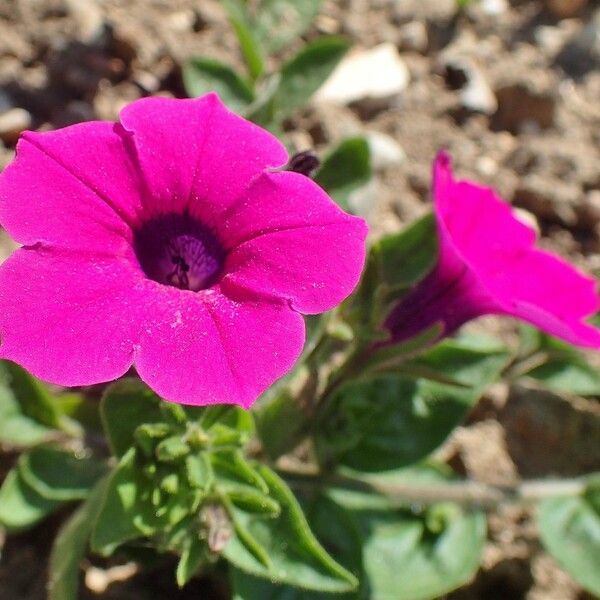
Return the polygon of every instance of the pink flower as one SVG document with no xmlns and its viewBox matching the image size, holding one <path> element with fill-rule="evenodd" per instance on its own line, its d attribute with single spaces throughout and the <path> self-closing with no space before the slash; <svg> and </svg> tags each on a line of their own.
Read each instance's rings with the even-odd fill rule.
<svg viewBox="0 0 600 600">
<path fill-rule="evenodd" d="M 46 381 L 72 387 L 114 380 L 135 366 L 141 378 L 163 398 L 186 404 L 235 403 L 247 407 L 297 360 L 304 342 L 304 315 L 330 310 L 354 289 L 364 263 L 366 223 L 341 211 L 317 185 L 301 174 L 273 169 L 287 163 L 286 150 L 272 135 L 226 110 L 215 94 L 192 100 L 149 98 L 134 102 L 122 111 L 119 123 L 89 122 L 46 133 L 25 133 L 19 143 L 16 160 L 0 175 L 0 222 L 23 246 L 0 267 L 0 356 L 16 362 Z"/>
<path fill-rule="evenodd" d="M 596 282 L 553 254 L 535 247 L 536 233 L 516 218 L 508 205 L 491 190 L 467 181 L 454 181 L 449 155 L 440 152 L 434 164 L 434 199 L 439 241 L 439 258 L 435 269 L 393 309 L 385 323 L 395 342 L 410 337 L 439 321 L 443 322 L 445 335 L 450 334 L 467 321 L 485 314 L 508 315 L 530 323 L 550 334 L 576 345 L 600 348 L 600 331 L 584 321 L 600 309 L 600 300 L 596 291 Z"/>
</svg>

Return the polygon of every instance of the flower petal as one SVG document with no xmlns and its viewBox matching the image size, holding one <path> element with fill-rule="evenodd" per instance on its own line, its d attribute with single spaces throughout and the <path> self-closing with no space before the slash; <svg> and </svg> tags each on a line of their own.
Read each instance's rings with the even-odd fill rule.
<svg viewBox="0 0 600 600">
<path fill-rule="evenodd" d="M 18 363 L 43 380 L 66 386 L 87 385 L 115 379 L 125 373 L 131 365 L 140 326 L 137 314 L 141 293 L 139 282 L 143 281 L 134 267 L 122 260 L 89 257 L 81 258 L 77 253 L 55 250 L 22 248 L 16 251 L 0 268 L 0 356 Z"/>
<path fill-rule="evenodd" d="M 464 260 L 477 270 L 492 273 L 503 267 L 508 259 L 530 249 L 536 241 L 535 231 L 517 219 L 514 215 L 509 204 L 500 199 L 493 190 L 467 181 L 456 181 L 453 177 L 450 158 L 446 153 L 440 152 L 437 157 L 434 166 L 434 198 L 442 248 L 450 244 L 454 252 L 458 251 Z"/>
<path fill-rule="evenodd" d="M 288 160 L 286 150 L 276 138 L 266 131 L 227 110 L 215 93 L 200 98 L 187 100 L 160 98 L 145 98 L 129 105 L 120 114 L 121 123 L 130 134 L 140 168 L 149 190 L 147 208 L 157 213 L 190 210 L 195 216 L 208 225 L 218 224 L 220 214 L 243 193 L 257 175 L 269 167 L 281 166 Z"/>
<path fill-rule="evenodd" d="M 350 215 L 341 210 L 322 188 L 306 176 L 293 172 L 283 171 L 281 172 L 266 172 L 257 177 L 249 188 L 221 217 L 219 232 L 222 241 L 227 249 L 232 249 L 243 243 L 270 233 L 336 224 L 362 223 L 362 219 Z"/>
<path fill-rule="evenodd" d="M 252 190 L 252 204 L 226 221 L 231 230 L 239 228 L 239 238 L 248 237 L 231 251 L 227 257 L 222 284 L 225 289 L 240 288 L 253 291 L 263 297 L 287 299 L 294 309 L 307 314 L 314 314 L 331 309 L 347 297 L 357 284 L 364 264 L 367 227 L 363 220 L 346 214 L 328 203 L 332 203 L 313 182 L 300 176 L 291 178 L 269 176 Z M 264 192 L 265 212 L 260 213 L 258 192 Z M 251 224 L 253 210 L 256 210 L 256 227 Z M 280 212 L 275 207 L 278 197 L 281 204 Z M 234 240 L 238 237 L 229 233 Z M 301 212 L 306 211 L 303 220 Z"/>
<path fill-rule="evenodd" d="M 578 345 L 600 348 L 600 331 L 582 320 L 600 310 L 600 298 L 597 292 L 597 282 L 554 254 L 535 248 L 535 232 L 516 218 L 509 205 L 500 199 L 493 190 L 465 181 L 454 181 L 449 158 L 444 152 L 439 154 L 434 167 L 434 179 L 436 212 L 440 234 L 440 264 L 462 261 L 471 272 L 481 299 L 480 311 L 473 311 L 473 316 L 487 312 L 508 315 L 528 322 L 553 335 Z"/>
<path fill-rule="evenodd" d="M 182 291 L 157 284 L 153 294 L 153 305 L 143 332 L 136 367 L 141 378 L 164 399 L 184 404 L 205 405 L 219 403 L 234 404 L 249 407 L 265 389 L 289 370 L 300 354 L 304 340 L 304 325 L 302 317 L 284 305 L 247 300 L 237 301 L 225 295 L 217 288 L 196 293 Z"/>
<path fill-rule="evenodd" d="M 127 242 L 131 237 L 130 225 L 135 221 L 140 205 L 139 186 L 136 173 L 114 124 L 105 122 L 89 122 L 50 132 L 41 133 L 25 132 L 18 144 L 16 160 L 0 175 L 0 222 L 18 242 L 28 245 L 38 242 L 65 248 L 120 253 L 127 247 Z"/>
</svg>

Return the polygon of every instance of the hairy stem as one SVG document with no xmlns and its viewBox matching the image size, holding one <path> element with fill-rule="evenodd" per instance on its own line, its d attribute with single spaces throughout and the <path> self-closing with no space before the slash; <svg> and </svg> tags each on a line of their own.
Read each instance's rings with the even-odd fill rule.
<svg viewBox="0 0 600 600">
<path fill-rule="evenodd" d="M 495 485 L 469 480 L 441 482 L 390 482 L 371 476 L 360 479 L 335 474 L 327 475 L 319 473 L 315 468 L 308 466 L 286 466 L 277 470 L 294 487 L 312 489 L 328 486 L 356 491 L 377 492 L 402 505 L 413 503 L 428 504 L 443 502 L 455 502 L 466 505 L 490 508 L 505 504 L 526 504 L 549 498 L 561 496 L 575 496 L 584 493 L 587 484 L 586 477 L 573 479 L 555 480 L 533 480 L 517 482 L 510 485 Z"/>
</svg>

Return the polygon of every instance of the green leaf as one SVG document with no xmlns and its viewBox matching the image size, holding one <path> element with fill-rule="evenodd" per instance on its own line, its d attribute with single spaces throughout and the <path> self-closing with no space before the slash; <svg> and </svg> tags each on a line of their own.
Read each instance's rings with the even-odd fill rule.
<svg viewBox="0 0 600 600">
<path fill-rule="evenodd" d="M 23 478 L 38 494 L 50 500 L 61 501 L 84 499 L 97 482 L 107 471 L 106 465 L 102 462 L 89 458 L 78 458 L 70 452 L 55 447 L 45 446 L 39 446 L 22 455 L 19 460 L 20 470 Z"/>
<path fill-rule="evenodd" d="M 254 513 L 260 515 L 265 515 L 269 517 L 276 517 L 281 513 L 281 508 L 278 503 L 267 495 L 253 490 L 241 488 L 235 488 L 228 491 L 229 500 L 236 506 L 242 510 L 249 513 Z"/>
<path fill-rule="evenodd" d="M 283 114 L 287 114 L 305 105 L 331 73 L 348 50 L 350 46 L 349 42 L 342 38 L 334 36 L 323 36 L 304 46 L 296 56 L 281 68 L 281 78 L 277 95 L 278 108 Z M 364 166 L 360 156 L 350 157 L 355 161 L 352 166 Z M 352 171 L 342 174 L 348 179 Z M 341 184 L 341 180 L 337 180 L 338 186 Z"/>
<path fill-rule="evenodd" d="M 362 554 L 360 533 L 352 516 L 344 509 L 326 496 L 319 496 L 307 507 L 307 514 L 311 526 L 327 550 L 344 566 L 362 579 Z M 234 600 L 320 600 L 326 598 L 333 600 L 357 600 L 366 596 L 367 590 L 363 589 L 343 594 L 329 594 L 322 592 L 311 592 L 301 588 L 279 584 L 249 575 L 237 569 L 231 568 L 230 572 L 234 591 Z"/>
<path fill-rule="evenodd" d="M 271 52 L 276 52 L 282 49 L 308 29 L 312 21 L 319 11 L 321 0 L 261 0 L 258 5 L 256 14 L 252 20 L 256 32 L 264 47 Z"/>
<path fill-rule="evenodd" d="M 217 93 L 225 104 L 233 111 L 240 112 L 246 108 L 254 99 L 254 95 L 250 86 L 230 67 L 215 60 L 197 57 L 192 59 L 183 66 L 183 81 L 187 94 L 191 97 L 199 97 L 213 91 Z"/>
<path fill-rule="evenodd" d="M 254 488 L 266 494 L 269 490 L 268 486 L 261 476 L 259 470 L 254 467 L 250 462 L 245 459 L 241 451 L 234 449 L 223 449 L 210 454 L 211 463 L 218 481 L 218 485 L 220 489 L 228 489 L 232 485 L 237 489 L 240 484 Z"/>
<path fill-rule="evenodd" d="M 470 348 L 460 341 L 446 340 L 417 359 L 404 363 L 403 374 L 380 375 L 365 381 L 347 383 L 333 396 L 316 429 L 315 441 L 317 454 L 321 463 L 327 465 L 338 463 L 358 470 L 373 471 L 392 469 L 413 464 L 422 460 L 439 447 L 477 401 L 487 385 L 494 381 L 508 360 L 508 354 L 501 349 L 489 351 Z"/>
<path fill-rule="evenodd" d="M 179 587 L 184 587 L 197 572 L 202 565 L 207 559 L 207 555 L 206 544 L 201 540 L 197 538 L 191 538 L 185 546 L 181 554 L 176 571 L 176 580 Z"/>
<path fill-rule="evenodd" d="M 17 466 L 8 472 L 0 488 L 0 524 L 10 530 L 18 530 L 28 528 L 39 522 L 61 504 L 43 497 L 27 484 L 22 475 L 20 468 Z"/>
<path fill-rule="evenodd" d="M 268 518 L 246 513 L 234 507 L 230 507 L 236 533 L 225 548 L 223 554 L 226 559 L 242 571 L 277 582 L 291 584 L 310 590 L 337 592 L 348 591 L 356 587 L 357 582 L 354 576 L 330 557 L 312 533 L 300 506 L 286 484 L 267 467 L 260 465 L 255 468 L 267 484 L 269 496 L 281 506 L 281 514 L 276 518 Z M 257 551 L 249 545 L 254 543 L 265 556 L 264 561 L 257 557 Z"/>
<path fill-rule="evenodd" d="M 205 453 L 192 454 L 186 458 L 186 472 L 189 484 L 194 488 L 209 490 L 214 482 L 214 473 L 210 461 Z"/>
<path fill-rule="evenodd" d="M 52 435 L 53 431 L 25 414 L 27 398 L 23 398 L 20 394 L 26 390 L 26 386 L 18 385 L 13 388 L 12 384 L 15 380 L 11 373 L 19 373 L 17 366 L 5 361 L 0 361 L 0 442 L 15 447 L 24 447 L 31 446 L 46 440 Z"/>
<path fill-rule="evenodd" d="M 552 337 L 528 325 L 520 325 L 520 360 L 511 370 L 517 373 L 519 377 L 533 378 L 552 391 L 563 392 L 585 396 L 600 396 L 600 371 L 589 363 L 585 355 L 577 349 L 561 340 Z"/>
<path fill-rule="evenodd" d="M 189 454 L 190 448 L 180 436 L 170 436 L 160 442 L 156 448 L 156 456 L 159 461 L 169 463 L 178 461 Z"/>
<path fill-rule="evenodd" d="M 43 383 L 36 379 L 21 367 L 16 364 L 9 361 L 3 361 L 2 366 L 10 381 L 10 385 L 20 403 L 24 414 L 39 423 L 52 428 L 61 429 L 62 417 L 53 398 L 48 389 Z"/>
<path fill-rule="evenodd" d="M 73 514 L 61 528 L 53 544 L 49 562 L 48 600 L 74 600 L 78 598 L 80 563 L 87 549 L 88 541 L 103 500 L 107 480 L 100 480 L 91 492 L 88 498 Z"/>
<path fill-rule="evenodd" d="M 578 357 L 571 357 L 567 358 L 552 358 L 543 364 L 527 372 L 526 376 L 537 380 L 553 391 L 566 392 L 583 396 L 600 396 L 600 372 Z"/>
<path fill-rule="evenodd" d="M 372 337 L 381 334 L 380 326 L 392 307 L 406 294 L 408 290 L 428 273 L 433 267 L 437 259 L 438 242 L 435 219 L 430 213 L 399 233 L 385 236 L 373 245 L 369 253 L 365 270 L 359 288 L 345 303 L 343 313 L 354 326 L 366 330 L 361 334 Z"/>
<path fill-rule="evenodd" d="M 101 418 L 112 450 L 117 457 L 123 456 L 135 443 L 134 432 L 138 426 L 148 423 L 161 422 L 163 418 L 159 403 L 159 398 L 146 386 L 139 379 L 127 378 L 111 384 L 104 393 L 101 404 Z"/>
<path fill-rule="evenodd" d="M 370 153 L 367 141 L 361 137 L 353 137 L 343 141 L 325 158 L 321 167 L 315 177 L 315 181 L 328 192 L 341 208 L 348 212 L 353 212 L 348 203 L 348 197 L 351 192 L 367 183 L 371 177 Z"/>
<path fill-rule="evenodd" d="M 422 510 L 396 507 L 389 499 L 379 495 L 335 489 L 330 495 L 353 515 L 363 539 L 363 564 L 366 575 L 369 600 L 426 600 L 440 597 L 468 582 L 477 570 L 486 537 L 486 522 L 484 513 L 464 509 L 457 505 L 443 503 Z M 383 476 L 388 482 L 400 481 L 405 483 L 413 478 L 436 480 L 442 480 L 446 477 L 429 469 L 422 474 L 416 469 L 391 472 Z"/>
<path fill-rule="evenodd" d="M 539 507 L 538 522 L 542 541 L 545 547 L 574 578 L 578 583 L 593 595 L 600 596 L 600 485 L 596 483 L 595 491 L 591 487 L 587 493 L 579 497 L 565 497 L 544 500 Z"/>
<path fill-rule="evenodd" d="M 157 525 L 157 518 L 149 498 L 148 482 L 143 478 L 140 467 L 136 463 L 136 453 L 134 448 L 127 451 L 109 477 L 104 498 L 91 538 L 91 544 L 92 550 L 106 556 L 111 554 L 118 546 L 124 542 L 155 533 Z"/>
<path fill-rule="evenodd" d="M 241 50 L 249 71 L 250 77 L 254 80 L 261 76 L 264 70 L 264 61 L 259 43 L 255 36 L 249 21 L 246 6 L 242 0 L 223 0 L 224 6 L 228 14 L 230 22 L 236 34 Z"/>
<path fill-rule="evenodd" d="M 271 400 L 258 407 L 256 415 L 258 428 L 262 444 L 271 459 L 277 458 L 297 445 L 304 434 L 308 423 L 308 416 L 299 403 L 292 389 L 286 387 Z"/>
<path fill-rule="evenodd" d="M 417 221 L 409 227 L 397 234 L 385 236 L 374 245 L 372 251 L 377 260 L 380 281 L 392 290 L 407 289 L 423 278 L 425 274 L 431 270 L 437 259 L 438 246 L 436 225 L 433 215 L 429 214 Z"/>
<path fill-rule="evenodd" d="M 24 416 L 25 415 L 15 414 L 6 415 L 0 407 L 0 441 L 12 447 L 21 448 L 29 447 L 48 440 L 52 435 L 52 430 L 47 428 Z M 0 396 L 3 394 L 0 390 Z M 0 404 L 3 402 L 0 398 Z"/>
</svg>

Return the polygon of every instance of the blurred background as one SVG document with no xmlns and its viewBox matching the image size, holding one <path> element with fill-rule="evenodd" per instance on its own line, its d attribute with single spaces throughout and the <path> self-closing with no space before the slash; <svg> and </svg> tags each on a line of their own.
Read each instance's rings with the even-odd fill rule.
<svg viewBox="0 0 600 600">
<path fill-rule="evenodd" d="M 457 174 L 493 186 L 541 231 L 542 243 L 598 276 L 600 270 L 600 2 L 587 0 L 323 0 L 305 33 L 289 39 L 268 57 L 267 70 L 273 72 L 306 42 L 325 34 L 341 34 L 353 44 L 337 73 L 322 86 L 307 105 L 292 112 L 282 123 L 286 141 L 295 151 L 311 149 L 322 155 L 344 138 L 360 135 L 368 140 L 374 177 L 351 193 L 350 205 L 369 220 L 374 234 L 395 231 L 429 210 L 431 162 L 437 149 L 445 146 L 453 155 Z M 194 57 L 213 58 L 243 71 L 239 45 L 220 0 L 0 0 L 0 170 L 11 160 L 18 136 L 24 129 L 46 130 L 94 119 L 115 120 L 123 105 L 146 95 L 186 97 L 183 68 Z M 499 485 L 520 477 L 569 476 L 600 468 L 600 403 L 545 391 L 498 385 L 488 394 L 444 448 L 445 458 L 458 473 Z M 528 508 L 507 507 L 489 515 L 489 537 L 482 568 L 473 584 L 448 596 L 454 600 L 478 599 L 579 600 L 589 598 L 541 548 Z M 52 521 L 6 542 L 0 564 L 0 597 L 8 600 L 44 598 L 45 562 L 54 531 Z M 194 581 L 181 592 L 173 587 L 171 570 L 142 576 L 130 570 L 112 571 L 97 563 L 87 569 L 85 597 L 106 599 L 185 598 L 211 597 L 203 585 Z M 13 247 L 2 232 L 0 250 L 5 257 Z M 260 10 L 259 2 L 248 1 L 251 10 Z"/>
</svg>

